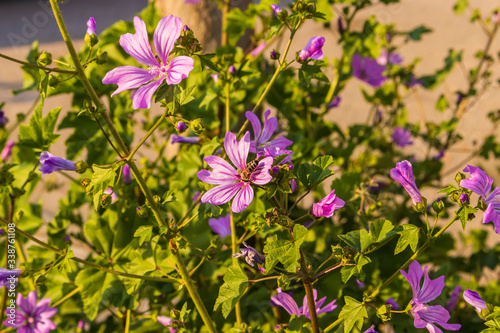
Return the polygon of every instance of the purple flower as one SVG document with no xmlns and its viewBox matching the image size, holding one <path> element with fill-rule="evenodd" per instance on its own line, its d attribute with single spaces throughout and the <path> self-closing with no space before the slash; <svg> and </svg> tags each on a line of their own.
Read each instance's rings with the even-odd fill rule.
<svg viewBox="0 0 500 333">
<path fill-rule="evenodd" d="M 338 107 L 341 101 L 341 97 L 340 96 L 336 96 L 330 103 L 328 106 L 328 108 L 334 108 Z"/>
<path fill-rule="evenodd" d="M 326 39 L 323 37 L 316 36 L 310 39 L 307 44 L 298 54 L 299 61 L 303 62 L 309 59 L 310 58 L 316 60 L 322 60 L 324 56 L 323 53 L 322 48 Z"/>
<path fill-rule="evenodd" d="M 443 149 L 441 150 L 440 150 L 438 154 L 434 156 L 433 157 L 434 160 L 439 160 L 443 158 L 446 152 L 446 151 L 447 150 Z"/>
<path fill-rule="evenodd" d="M 344 33 L 345 29 L 342 18 L 340 17 L 338 17 L 337 21 L 337 25 L 339 33 L 340 34 L 342 35 Z"/>
<path fill-rule="evenodd" d="M 259 118 L 254 113 L 247 111 L 245 115 L 250 122 L 252 126 L 254 134 L 254 140 L 251 141 L 250 148 L 250 152 L 257 153 L 257 157 L 265 156 L 276 157 L 283 154 L 288 154 L 289 156 L 282 161 L 281 164 L 291 162 L 291 157 L 292 151 L 287 150 L 285 148 L 294 143 L 282 136 L 270 141 L 269 140 L 278 127 L 278 121 L 276 117 L 269 118 L 271 111 L 267 110 L 265 113 L 265 119 L 263 129 Z"/>
<path fill-rule="evenodd" d="M 236 73 L 236 69 L 234 65 L 231 65 L 228 70 L 230 74 L 234 74 Z"/>
<path fill-rule="evenodd" d="M 333 216 L 335 210 L 344 207 L 345 202 L 339 198 L 334 194 L 336 190 L 332 190 L 327 196 L 317 203 L 314 203 L 311 212 L 313 216 L 320 217 L 329 217 Z"/>
<path fill-rule="evenodd" d="M 353 76 L 367 83 L 373 87 L 380 87 L 384 82 L 388 78 L 382 74 L 386 69 L 386 67 L 378 64 L 376 60 L 369 57 L 361 57 L 358 53 L 354 53 L 352 59 Z"/>
<path fill-rule="evenodd" d="M 224 144 L 225 150 L 229 158 L 237 169 L 220 157 L 212 155 L 204 158 L 204 160 L 213 170 L 202 170 L 197 173 L 199 179 L 206 183 L 218 185 L 205 193 L 202 197 L 201 202 L 219 205 L 226 203 L 234 197 L 231 208 L 233 212 L 238 213 L 242 211 L 252 202 L 254 194 L 251 184 L 264 185 L 271 181 L 272 177 L 269 172 L 273 162 L 273 157 L 266 157 L 260 160 L 254 160 L 247 164 L 247 159 L 250 148 L 250 134 L 248 130 L 239 143 L 232 132 L 227 132 L 225 137 Z"/>
<path fill-rule="evenodd" d="M 357 279 L 355 279 L 355 281 L 357 285 L 358 289 L 363 289 L 365 286 L 365 284 Z"/>
<path fill-rule="evenodd" d="M 290 184 L 291 188 L 292 193 L 294 192 L 297 187 L 296 181 L 295 179 L 291 179 L 290 181 L 291 185 Z"/>
<path fill-rule="evenodd" d="M 389 300 L 388 298 L 385 304 L 387 305 L 391 305 L 391 309 L 395 310 L 395 311 L 399 310 L 400 307 L 398 303 L 396 303 L 396 302 L 393 298 L 389 298 Z"/>
<path fill-rule="evenodd" d="M 486 223 L 493 222 L 495 227 L 495 233 L 500 234 L 500 189 L 497 185 L 496 189 L 490 190 L 493 183 L 493 179 L 487 175 L 485 171 L 471 165 L 467 165 L 463 172 L 469 172 L 471 176 L 470 179 L 464 179 L 460 181 L 460 186 L 468 189 L 481 196 L 484 202 L 487 206 L 487 208 L 483 215 L 483 219 L 482 223 Z"/>
<path fill-rule="evenodd" d="M 49 319 L 57 313 L 58 309 L 49 307 L 51 300 L 50 298 L 41 299 L 37 304 L 37 291 L 30 291 L 26 299 L 23 298 L 21 293 L 18 293 L 16 302 L 17 308 L 15 309 L 7 309 L 6 314 L 15 314 L 15 321 L 13 325 L 11 324 L 12 320 L 8 318 L 3 324 L 9 327 L 18 328 L 17 332 L 30 333 L 46 333 L 57 328 L 55 324 Z"/>
<path fill-rule="evenodd" d="M 217 83 L 218 81 L 219 73 L 214 73 L 216 74 L 211 74 L 212 80 L 213 78 L 214 83 Z"/>
<path fill-rule="evenodd" d="M 460 286 L 456 286 L 450 296 L 450 298 L 446 305 L 446 310 L 449 310 L 447 311 L 452 312 L 456 305 L 458 301 L 460 293 L 462 289 L 462 287 Z"/>
<path fill-rule="evenodd" d="M 282 10 L 278 5 L 272 4 L 271 3 L 271 7 L 275 14 L 277 15 L 282 12 Z"/>
<path fill-rule="evenodd" d="M 199 138 L 200 137 L 185 137 L 173 134 L 171 134 L 171 140 L 172 144 L 177 143 L 185 143 L 194 144 L 198 144 Z"/>
<path fill-rule="evenodd" d="M 444 282 L 445 276 L 441 276 L 433 280 L 430 279 L 427 272 L 428 266 L 424 266 L 424 281 L 422 287 L 420 285 L 423 273 L 421 265 L 416 260 L 410 264 L 408 273 L 401 269 L 401 274 L 406 278 L 412 287 L 413 297 L 411 303 L 412 308 L 411 313 L 414 318 L 414 326 L 417 328 L 427 328 L 432 333 L 442 333 L 441 329 L 437 327 L 434 323 L 439 325 L 445 329 L 451 331 L 456 331 L 460 329 L 461 324 L 449 324 L 447 323 L 450 318 L 449 312 L 440 305 L 428 306 L 427 303 L 437 298 L 441 293 L 444 286 Z"/>
<path fill-rule="evenodd" d="M 410 196 L 415 206 L 418 203 L 422 203 L 422 197 L 417 186 L 415 182 L 411 163 L 405 160 L 396 164 L 396 168 L 391 169 L 390 174 L 391 178 L 397 181 L 403 186 Z"/>
<path fill-rule="evenodd" d="M 12 153 L 12 149 L 15 144 L 15 142 L 11 140 L 8 140 L 6 143 L 5 147 L 3 149 L 0 154 L 0 159 L 5 160 L 9 159 Z"/>
<path fill-rule="evenodd" d="M 284 308 L 290 315 L 294 314 L 298 316 L 304 315 L 306 318 L 310 319 L 310 315 L 308 303 L 307 296 L 308 295 L 304 296 L 303 302 L 303 306 L 299 308 L 297 304 L 289 294 L 282 292 L 281 288 L 277 288 L 278 294 L 271 297 L 271 299 L 275 304 Z M 321 306 L 326 302 L 326 296 L 316 302 L 317 297 L 317 293 L 316 289 L 313 289 L 313 293 L 315 304 L 316 314 L 319 315 L 323 313 L 331 312 L 338 306 L 334 304 L 337 301 L 335 300 L 321 308 Z"/>
<path fill-rule="evenodd" d="M 469 199 L 469 196 L 467 194 L 463 193 L 461 195 L 460 193 L 459 199 L 462 204 L 466 203 Z"/>
<path fill-rule="evenodd" d="M 84 320 L 79 320 L 77 327 L 79 330 L 83 330 L 85 325 L 85 324 Z"/>
<path fill-rule="evenodd" d="M 364 332 L 365 333 L 377 333 L 379 332 L 375 331 L 375 325 L 372 325 L 369 329 Z"/>
<path fill-rule="evenodd" d="M 261 264 L 265 262 L 265 257 L 259 253 L 256 249 L 250 246 L 248 246 L 246 242 L 242 242 L 242 244 L 247 248 L 240 248 L 240 253 L 236 253 L 232 254 L 233 258 L 237 258 L 244 257 L 246 261 L 250 266 L 254 267 L 254 262 L 258 264 Z"/>
<path fill-rule="evenodd" d="M 132 177 L 131 173 L 130 168 L 128 165 L 124 165 L 122 173 L 123 173 L 123 182 L 126 184 L 130 184 L 132 181 Z"/>
<path fill-rule="evenodd" d="M 479 295 L 478 293 L 469 289 L 468 289 L 464 291 L 463 296 L 464 300 L 469 304 L 475 307 L 476 311 L 481 314 L 481 309 L 487 309 L 486 303 L 484 301 Z"/>
<path fill-rule="evenodd" d="M 403 148 L 408 145 L 412 145 L 414 141 L 411 141 L 411 134 L 410 130 L 405 129 L 401 127 L 396 127 L 393 132 L 392 137 L 393 142 L 400 147 Z"/>
<path fill-rule="evenodd" d="M 405 85 L 407 88 L 411 88 L 417 85 L 422 85 L 423 83 L 423 81 L 416 78 L 415 75 L 412 74 L 410 78 L 410 80 L 405 82 Z"/>
<path fill-rule="evenodd" d="M 228 214 L 227 216 L 218 218 L 218 219 L 214 218 L 210 218 L 208 223 L 212 230 L 222 238 L 223 238 L 228 235 L 231 235 L 231 230 L 230 215 Z"/>
<path fill-rule="evenodd" d="M 277 60 L 279 58 L 278 54 L 276 50 L 274 50 L 270 52 L 270 58 L 274 60 Z"/>
<path fill-rule="evenodd" d="M 8 118 L 5 117 L 4 112 L 3 110 L 0 110 L 0 127 L 2 127 L 8 122 Z"/>
<path fill-rule="evenodd" d="M 388 64 L 397 65 L 402 64 L 403 60 L 399 54 L 395 53 L 388 53 L 387 50 L 383 50 L 380 55 L 376 60 L 379 65 L 385 66 Z"/>
<path fill-rule="evenodd" d="M 102 82 L 105 84 L 118 84 L 118 89 L 113 92 L 112 96 L 124 91 L 132 89 L 137 89 L 133 95 L 133 109 L 146 108 L 150 108 L 152 96 L 157 89 L 165 80 L 169 85 L 178 84 L 185 78 L 194 67 L 194 60 L 187 56 L 179 56 L 174 58 L 168 63 L 168 57 L 174 46 L 174 44 L 180 35 L 182 27 L 182 21 L 177 17 L 170 15 L 160 20 L 154 34 L 154 42 L 156 51 L 161 62 L 156 59 L 151 50 L 148 39 L 146 25 L 139 17 L 134 17 L 134 23 L 136 31 L 134 35 L 129 33 L 121 36 L 120 43 L 123 49 L 135 59 L 149 68 L 147 69 L 137 68 L 133 66 L 122 66 L 114 69 L 107 73 Z"/>
<path fill-rule="evenodd" d="M 178 321 L 166 316 L 160 316 L 157 316 L 157 322 L 161 324 L 168 327 L 168 326 L 172 325 L 173 322 L 178 322 Z M 170 333 L 173 333 L 177 331 L 177 329 L 170 327 L 169 328 Z"/>
<path fill-rule="evenodd" d="M 191 199 L 193 200 L 191 201 L 197 201 L 201 193 L 198 191 L 196 191 L 194 195 Z"/>
<path fill-rule="evenodd" d="M 256 57 L 267 47 L 267 43 L 264 42 L 260 44 L 255 48 L 251 51 L 250 50 L 250 54 L 252 57 Z"/>
<path fill-rule="evenodd" d="M 0 288 L 1 288 L 7 285 L 7 288 L 12 285 L 17 286 L 18 282 L 18 279 L 21 272 L 21 270 L 19 269 L 10 270 L 0 267 Z"/>
<path fill-rule="evenodd" d="M 75 171 L 76 169 L 75 162 L 59 157 L 53 155 L 46 151 L 43 151 L 40 156 L 40 162 L 41 166 L 38 170 L 42 172 L 42 176 L 46 174 L 49 174 L 56 171 L 66 170 L 71 171 Z"/>
<path fill-rule="evenodd" d="M 187 128 L 186 124 L 184 122 L 180 121 L 179 121 L 176 126 L 176 130 L 181 133 L 185 131 Z"/>
<path fill-rule="evenodd" d="M 87 22 L 87 32 L 86 32 L 90 37 L 92 34 L 97 35 L 96 30 L 96 22 L 94 18 L 95 17 L 90 17 L 88 21 Z"/>
</svg>

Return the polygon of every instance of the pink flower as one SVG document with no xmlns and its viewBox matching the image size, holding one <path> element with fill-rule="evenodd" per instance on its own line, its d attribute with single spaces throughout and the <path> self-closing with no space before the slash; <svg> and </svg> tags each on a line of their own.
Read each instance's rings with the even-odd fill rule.
<svg viewBox="0 0 500 333">
<path fill-rule="evenodd" d="M 311 59 L 318 60 L 322 60 L 324 56 L 323 53 L 322 48 L 326 39 L 323 37 L 316 36 L 310 39 L 307 44 L 298 54 L 299 61 L 303 62 L 310 58 Z"/>
<path fill-rule="evenodd" d="M 329 217 L 333 216 L 335 210 L 341 208 L 345 205 L 345 202 L 339 198 L 334 194 L 336 190 L 332 190 L 327 196 L 317 203 L 314 203 L 311 213 L 317 217 Z"/>
<path fill-rule="evenodd" d="M 96 22 L 94 18 L 95 17 L 90 17 L 88 21 L 87 22 L 87 32 L 86 32 L 90 37 L 92 34 L 97 35 L 96 32 Z"/>
<path fill-rule="evenodd" d="M 465 292 L 464 290 L 463 296 L 464 300 L 469 304 L 475 307 L 476 311 L 480 314 L 481 313 L 481 309 L 487 309 L 486 303 L 484 301 L 479 295 L 476 291 L 473 291 L 469 289 L 468 288 Z"/>
<path fill-rule="evenodd" d="M 272 302 L 278 306 L 283 307 L 290 315 L 294 314 L 298 316 L 304 315 L 306 318 L 310 319 L 310 315 L 308 303 L 307 296 L 304 296 L 303 302 L 303 306 L 299 308 L 297 304 L 294 300 L 289 294 L 282 292 L 281 288 L 277 288 L 278 294 L 271 297 Z M 317 296 L 317 290 L 313 288 L 313 293 L 315 304 L 316 314 L 318 315 L 332 311 L 338 306 L 334 304 L 337 301 L 335 300 L 321 308 L 326 300 L 326 296 L 316 302 Z"/>
<path fill-rule="evenodd" d="M 201 199 L 201 203 L 210 203 L 216 205 L 221 205 L 228 202 L 234 197 L 231 209 L 235 214 L 242 211 L 253 201 L 254 191 L 250 184 L 264 185 L 271 181 L 272 177 L 269 172 L 273 162 L 273 157 L 266 157 L 257 162 L 251 161 L 247 166 L 247 159 L 250 147 L 250 134 L 248 130 L 239 143 L 234 133 L 227 132 L 225 137 L 224 144 L 225 149 L 228 156 L 237 169 L 220 157 L 213 155 L 205 157 L 204 160 L 213 170 L 202 170 L 198 172 L 198 178 L 205 183 L 219 185 L 205 192 Z M 244 175 L 246 172 L 248 177 Z"/>
<path fill-rule="evenodd" d="M 18 293 L 16 302 L 17 308 L 15 309 L 7 309 L 9 315 L 11 311 L 15 311 L 15 321 L 14 325 L 9 324 L 10 319 L 7 319 L 3 324 L 8 327 L 13 327 L 18 329 L 17 332 L 32 333 L 46 333 L 57 328 L 55 324 L 49 319 L 57 313 L 58 309 L 49 307 L 51 300 L 50 298 L 41 299 L 37 304 L 37 291 L 30 291 L 26 299 L 23 298 L 21 293 Z"/>
<path fill-rule="evenodd" d="M 12 149 L 15 144 L 15 142 L 11 140 L 8 140 L 6 143 L 5 147 L 3 149 L 0 154 L 0 159 L 5 160 L 9 159 L 12 153 Z"/>
<path fill-rule="evenodd" d="M 378 87 L 382 86 L 387 78 L 383 73 L 386 69 L 386 67 L 378 64 L 376 60 L 369 57 L 362 57 L 358 54 L 354 52 L 352 59 L 353 76 L 367 83 L 373 87 Z"/>
<path fill-rule="evenodd" d="M 232 235 L 231 234 L 230 215 L 228 214 L 227 216 L 218 218 L 218 219 L 214 218 L 210 218 L 208 223 L 212 230 L 216 233 L 222 238 L 223 238 L 228 235 Z"/>
<path fill-rule="evenodd" d="M 266 47 L 267 45 L 268 44 L 263 42 L 263 43 L 260 44 L 255 48 L 251 51 L 250 50 L 250 55 L 253 57 L 257 57 Z"/>
<path fill-rule="evenodd" d="M 397 181 L 403 186 L 410 196 L 415 206 L 416 204 L 422 202 L 422 197 L 416 184 L 414 177 L 411 163 L 405 160 L 396 164 L 396 168 L 391 169 L 390 174 L 391 178 Z"/>
<path fill-rule="evenodd" d="M 160 20 L 154 34 L 154 43 L 160 62 L 153 54 L 150 47 L 145 23 L 138 17 L 134 17 L 134 23 L 136 31 L 134 35 L 129 33 L 121 36 L 120 40 L 120 44 L 125 51 L 135 59 L 148 67 L 148 69 L 144 69 L 131 66 L 122 66 L 114 69 L 107 73 L 102 82 L 105 84 L 118 84 L 118 89 L 113 92 L 112 96 L 124 91 L 132 89 L 137 89 L 133 95 L 133 109 L 146 108 L 150 108 L 152 96 L 161 84 L 165 81 L 170 85 L 175 84 L 179 84 L 190 72 L 194 67 L 194 60 L 187 56 L 178 56 L 168 61 L 168 57 L 174 46 L 175 41 L 179 38 L 183 26 L 180 18 L 170 15 Z"/>
</svg>

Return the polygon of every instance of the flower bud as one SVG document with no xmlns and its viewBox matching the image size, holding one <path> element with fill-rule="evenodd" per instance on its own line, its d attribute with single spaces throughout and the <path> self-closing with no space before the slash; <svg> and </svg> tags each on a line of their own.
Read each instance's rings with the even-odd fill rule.
<svg viewBox="0 0 500 333">
<path fill-rule="evenodd" d="M 310 13 L 314 14 L 316 11 L 316 5 L 315 3 L 311 3 L 307 5 L 306 10 L 309 14 Z"/>
<path fill-rule="evenodd" d="M 83 190 L 88 192 L 87 189 L 88 185 L 91 183 L 91 179 L 87 178 L 85 178 L 81 180 L 81 186 Z"/>
<path fill-rule="evenodd" d="M 344 34 L 345 28 L 343 24 L 343 21 L 341 17 L 339 17 L 337 21 L 339 35 L 340 33 L 342 36 L 343 32 Z"/>
<path fill-rule="evenodd" d="M 105 208 L 106 207 L 110 205 L 112 201 L 112 198 L 110 194 L 103 194 L 100 198 L 100 203 L 101 207 Z"/>
<path fill-rule="evenodd" d="M 278 60 L 280 58 L 280 54 L 275 48 L 272 52 L 271 50 L 270 57 L 273 60 Z"/>
<path fill-rule="evenodd" d="M 463 193 L 461 195 L 460 193 L 459 199 L 461 204 L 465 204 L 469 203 L 469 196 L 467 194 Z"/>
<path fill-rule="evenodd" d="M 427 208 L 427 202 L 426 198 L 422 197 L 422 202 L 418 202 L 414 207 L 414 208 L 417 212 L 424 213 L 426 212 Z"/>
<path fill-rule="evenodd" d="M 45 51 L 38 57 L 37 61 L 37 64 L 41 66 L 46 66 L 52 63 L 52 57 L 51 53 Z"/>
<path fill-rule="evenodd" d="M 229 73 L 234 75 L 237 72 L 235 66 L 233 65 L 231 65 L 228 70 Z"/>
<path fill-rule="evenodd" d="M 100 65 L 106 63 L 108 58 L 108 55 L 106 51 L 100 51 L 100 49 L 97 53 L 97 56 L 96 63 Z"/>
<path fill-rule="evenodd" d="M 57 88 L 59 85 L 61 81 L 60 80 L 57 76 L 51 75 L 49 76 L 49 80 L 48 82 L 49 86 L 53 88 Z"/>
<path fill-rule="evenodd" d="M 142 218 L 146 218 L 148 217 L 148 213 L 147 209 L 144 204 L 143 206 L 137 207 L 136 208 L 136 212 L 138 216 Z"/>
<path fill-rule="evenodd" d="M 74 170 L 78 173 L 82 174 L 87 170 L 88 166 L 84 161 L 79 161 L 75 163 L 76 170 Z"/>
<path fill-rule="evenodd" d="M 455 180 L 459 185 L 461 181 L 461 180 L 466 179 L 466 175 L 465 174 L 461 172 L 457 172 L 457 173 L 454 179 L 455 179 Z"/>
<path fill-rule="evenodd" d="M 191 128 L 196 135 L 200 135 L 205 131 L 205 127 L 204 120 L 201 118 L 200 118 L 193 120 L 191 123 Z"/>
<path fill-rule="evenodd" d="M 179 133 L 183 133 L 187 128 L 186 124 L 184 122 L 180 121 L 176 124 L 176 129 Z"/>
<path fill-rule="evenodd" d="M 432 206 L 434 211 L 439 214 L 441 212 L 442 212 L 445 206 L 444 207 L 444 202 L 439 198 L 434 202 L 433 202 Z"/>
<path fill-rule="evenodd" d="M 213 246 L 210 246 L 205 252 L 205 258 L 210 261 L 216 258 L 217 252 L 217 248 Z"/>
<path fill-rule="evenodd" d="M 162 200 L 160 196 L 156 195 L 153 196 L 153 200 L 154 200 L 156 204 L 160 204 Z"/>
<path fill-rule="evenodd" d="M 94 34 L 90 35 L 86 34 L 84 38 L 85 43 L 90 47 L 92 47 L 98 43 L 98 37 Z"/>
</svg>

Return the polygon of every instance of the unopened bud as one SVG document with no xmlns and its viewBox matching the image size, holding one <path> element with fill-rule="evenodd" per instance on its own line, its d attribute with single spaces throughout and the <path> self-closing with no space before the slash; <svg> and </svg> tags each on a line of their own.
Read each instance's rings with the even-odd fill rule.
<svg viewBox="0 0 500 333">
<path fill-rule="evenodd" d="M 316 5 L 315 3 L 311 3 L 309 4 L 308 4 L 306 8 L 307 12 L 311 13 L 315 13 L 316 11 Z"/>
<path fill-rule="evenodd" d="M 91 35 L 87 34 L 86 34 L 84 38 L 86 44 L 90 47 L 92 47 L 98 43 L 98 37 L 94 34 Z"/>
<path fill-rule="evenodd" d="M 340 16 L 337 21 L 338 28 L 339 34 L 343 35 L 342 34 L 344 33 L 345 29 L 342 18 Z"/>
<path fill-rule="evenodd" d="M 56 76 L 52 75 L 49 76 L 49 80 L 48 82 L 49 86 L 53 88 L 57 88 L 58 87 L 60 83 L 60 79 Z"/>
<path fill-rule="evenodd" d="M 217 248 L 213 246 L 210 246 L 205 252 L 205 258 L 210 261 L 214 259 L 215 259 L 217 252 Z"/>
<path fill-rule="evenodd" d="M 469 196 L 467 194 L 463 193 L 461 195 L 460 193 L 459 199 L 461 204 L 465 204 L 469 202 Z"/>
<path fill-rule="evenodd" d="M 433 202 L 432 206 L 434 211 L 439 214 L 441 212 L 442 212 L 445 206 L 444 207 L 444 202 L 439 198 L 434 202 Z"/>
<path fill-rule="evenodd" d="M 136 207 L 136 209 L 137 215 L 142 218 L 144 218 L 148 217 L 148 213 L 147 208 L 143 205 L 144 206 Z"/>
<path fill-rule="evenodd" d="M 41 53 L 37 60 L 38 65 L 42 66 L 46 66 L 52 63 L 52 57 L 51 53 L 45 51 Z"/>
<path fill-rule="evenodd" d="M 278 60 L 280 58 L 280 54 L 275 48 L 272 52 L 271 50 L 270 57 L 273 60 Z"/>
<path fill-rule="evenodd" d="M 205 131 L 205 127 L 204 120 L 201 118 L 200 118 L 193 120 L 191 123 L 191 128 L 196 135 L 200 135 Z"/>
<path fill-rule="evenodd" d="M 183 133 L 187 128 L 186 124 L 184 122 L 180 121 L 176 124 L 176 129 L 179 133 Z"/>
<path fill-rule="evenodd" d="M 76 172 L 81 174 L 85 172 L 87 170 L 88 166 L 84 161 L 79 161 L 75 163 L 76 170 L 75 170 Z"/>
<path fill-rule="evenodd" d="M 422 198 L 423 201 L 419 203 L 417 203 L 414 207 L 416 211 L 421 213 L 425 213 L 427 209 L 427 200 L 424 198 Z"/>
<path fill-rule="evenodd" d="M 154 200 L 156 204 L 160 204 L 162 200 L 160 196 L 156 195 L 153 196 L 153 200 Z"/>
<path fill-rule="evenodd" d="M 101 207 L 105 208 L 105 207 L 109 206 L 112 202 L 112 198 L 110 194 L 103 194 L 100 198 L 100 203 Z"/>
<path fill-rule="evenodd" d="M 108 55 L 106 51 L 103 51 L 103 52 L 99 50 L 97 53 L 97 56 L 96 63 L 100 65 L 106 63 L 108 59 Z"/>
<path fill-rule="evenodd" d="M 455 180 L 459 185 L 461 181 L 461 180 L 466 179 L 466 175 L 461 172 L 457 172 L 457 173 L 454 179 L 455 179 Z"/>
</svg>

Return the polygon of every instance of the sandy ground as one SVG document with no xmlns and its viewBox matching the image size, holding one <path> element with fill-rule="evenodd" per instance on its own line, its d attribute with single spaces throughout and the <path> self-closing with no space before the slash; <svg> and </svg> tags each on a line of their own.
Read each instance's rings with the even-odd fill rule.
<svg viewBox="0 0 500 333">
<path fill-rule="evenodd" d="M 404 0 L 399 4 L 388 6 L 379 5 L 369 10 L 361 12 L 354 25 L 358 29 L 367 17 L 376 14 L 383 23 L 393 22 L 399 29 L 410 30 L 422 24 L 433 29 L 433 33 L 425 35 L 422 41 L 404 46 L 401 50 L 402 57 L 408 62 L 417 57 L 422 59 L 416 68 L 417 73 L 422 75 L 431 73 L 442 65 L 449 49 L 464 50 L 465 67 L 470 68 L 478 62 L 473 55 L 479 50 L 484 48 L 486 38 L 479 25 L 468 22 L 469 12 L 462 16 L 453 15 L 452 8 L 455 0 Z M 41 42 L 41 49 L 51 52 L 55 57 L 65 54 L 66 49 L 45 1 L 9 0 L 0 3 L 0 52 L 14 57 L 23 58 L 29 50 L 29 44 L 37 39 Z M 86 29 L 86 21 L 91 15 L 96 18 L 98 32 L 118 20 L 130 20 L 134 14 L 144 7 L 148 1 L 99 0 L 84 1 L 68 0 L 61 6 L 71 35 L 76 39 L 77 48 L 81 45 Z M 459 163 L 470 153 L 474 140 L 480 140 L 492 127 L 485 121 L 487 113 L 498 108 L 500 101 L 497 82 L 487 90 L 482 99 L 464 117 L 459 128 L 465 140 L 444 155 L 445 166 L 444 170 L 453 169 L 443 179 L 443 184 L 451 182 L 456 171 L 464 167 L 466 163 Z M 28 109 L 36 98 L 35 94 L 29 93 L 13 96 L 8 91 L 22 87 L 22 72 L 18 66 L 0 58 L 0 101 L 6 101 L 5 112 L 12 117 L 17 113 Z M 455 92 L 467 88 L 463 70 L 457 66 L 444 84 L 434 91 L 417 90 L 420 98 L 426 119 L 444 119 L 450 116 L 449 112 L 442 114 L 435 111 L 435 104 L 440 94 L 445 94 L 450 102 L 456 101 Z M 351 80 L 343 92 L 341 106 L 330 112 L 329 116 L 345 127 L 367 117 L 368 107 L 363 101 L 359 87 L 360 81 Z M 324 49 L 326 56 L 334 56 L 339 54 L 339 49 L 336 45 L 337 31 L 318 28 L 318 25 L 309 24 L 298 35 L 291 48 L 294 52 L 301 49 L 312 36 L 319 35 L 325 36 L 326 42 Z M 65 185 L 59 191 L 51 192 L 51 199 L 44 202 L 44 215 L 49 219 L 57 209 L 58 198 L 65 196 Z M 423 119 L 417 108 L 415 94 L 408 94 L 408 109 L 410 121 L 420 123 Z M 476 159 L 469 162 L 483 165 L 489 174 L 500 180 L 500 170 L 498 161 L 491 160 L 486 162 Z M 70 106 L 68 98 L 59 96 L 46 100 L 45 111 L 62 105 L 64 113 Z M 480 7 L 484 16 L 499 4 L 495 0 L 470 0 L 472 7 Z M 54 153 L 64 155 L 63 138 L 54 147 Z M 499 52 L 499 40 L 494 40 L 492 48 L 494 56 Z M 34 200 L 41 200 L 44 193 L 41 186 L 39 191 L 35 193 Z M 416 145 L 406 149 L 418 155 L 422 153 Z M 438 196 L 434 193 L 425 193 L 431 201 Z M 498 235 L 489 238 L 491 243 L 496 243 L 499 239 Z M 498 78 L 499 68 L 495 65 L 493 77 Z M 58 182 L 65 182 L 62 177 L 56 175 Z M 479 227 L 480 221 L 478 217 L 474 223 Z"/>
</svg>

